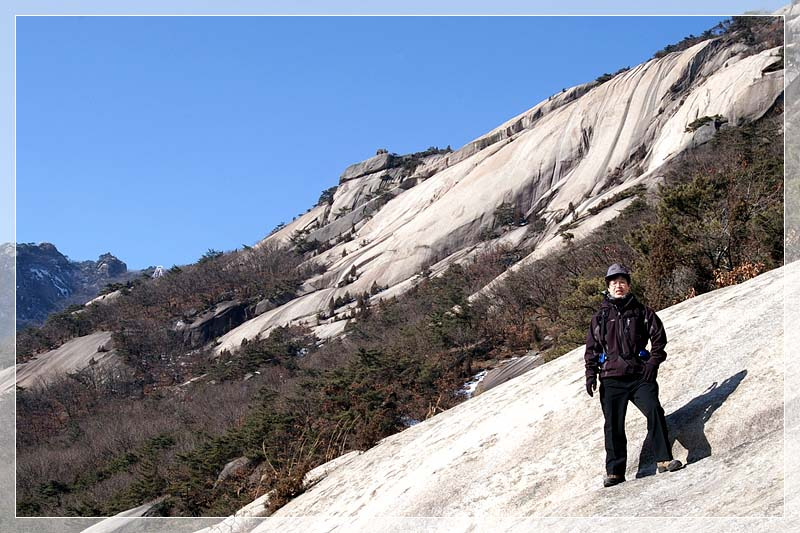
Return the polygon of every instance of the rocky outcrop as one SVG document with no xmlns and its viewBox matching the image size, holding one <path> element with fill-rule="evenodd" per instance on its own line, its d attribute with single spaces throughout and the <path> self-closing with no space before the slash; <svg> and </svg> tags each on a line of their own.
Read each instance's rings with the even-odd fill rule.
<svg viewBox="0 0 800 533">
<path fill-rule="evenodd" d="M 127 272 L 127 265 L 116 257 L 109 253 L 101 255 L 96 263 L 96 270 L 99 276 L 108 278 L 109 277 L 114 277 L 122 275 Z"/>
<path fill-rule="evenodd" d="M 90 306 L 94 304 L 102 305 L 110 303 L 118 299 L 122 294 L 122 290 L 116 290 L 109 293 L 103 294 L 94 298 L 85 304 L 85 306 Z"/>
<path fill-rule="evenodd" d="M 183 333 L 184 343 L 192 348 L 204 345 L 210 341 L 228 332 L 245 321 L 247 305 L 237 301 L 225 301 L 218 304 L 198 316 L 190 323 L 179 322 L 176 329 Z"/>
<path fill-rule="evenodd" d="M 50 243 L 43 243 L 37 246 L 25 244 L 17 245 L 16 282 L 16 306 L 18 326 L 42 322 L 50 312 L 60 307 L 74 292 L 73 280 L 79 268 L 73 264 Z"/>
<path fill-rule="evenodd" d="M 28 362 L 17 365 L 16 378 L 16 385 L 26 388 L 37 386 L 68 373 L 77 371 L 96 363 L 104 367 L 118 362 L 118 357 L 113 349 L 112 336 L 111 332 L 98 332 L 82 337 L 78 337 L 67 342 L 58 348 L 38 355 Z"/>
<path fill-rule="evenodd" d="M 784 476 L 797 460 L 784 463 L 783 302 L 800 298 L 800 263 L 794 263 L 746 282 L 694 298 L 660 312 L 669 335 L 668 358 L 659 372 L 660 394 L 667 416 L 675 456 L 688 464 L 683 471 L 658 475 L 646 441 L 645 418 L 632 408 L 628 415 L 628 481 L 611 489 L 603 489 L 603 419 L 597 397 L 589 398 L 584 391 L 582 347 L 389 438 L 335 470 L 259 525 L 248 524 L 251 531 L 328 531 L 334 524 L 348 531 L 395 531 L 406 517 L 461 517 L 465 521 L 491 519 L 493 531 L 518 531 L 523 516 L 542 526 L 544 517 L 633 517 L 676 516 L 772 517 L 779 521 L 794 495 L 787 492 L 784 502 Z M 560 530 L 594 531 L 598 525 L 593 521 L 559 518 Z M 796 405 L 800 399 L 797 389 L 786 389 L 785 403 Z M 786 435 L 797 434 L 798 419 L 786 419 Z M 717 523 L 692 530 L 719 531 Z"/>
<path fill-rule="evenodd" d="M 337 330 L 316 320 L 318 312 L 326 310 L 331 299 L 370 291 L 373 283 L 390 289 L 374 299 L 408 290 L 427 266 L 440 271 L 501 239 L 517 246 L 535 248 L 533 253 L 516 264 L 522 266 L 564 245 L 558 229 L 568 215 L 573 223 L 570 231 L 578 240 L 618 214 L 631 200 L 622 200 L 590 214 L 600 203 L 636 184 L 654 188 L 660 178 L 659 170 L 677 154 L 712 137 L 716 129 L 687 127 L 699 118 L 720 116 L 720 128 L 758 119 L 782 97 L 784 71 L 763 72 L 779 58 L 779 48 L 746 55 L 742 46 L 712 39 L 632 68 L 603 83 L 593 82 L 561 92 L 453 153 L 437 153 L 420 161 L 407 177 L 426 175 L 412 188 L 404 189 L 389 172 L 396 160 L 384 154 L 348 168 L 330 206 L 319 207 L 264 241 L 283 241 L 301 231 L 325 245 L 308 252 L 309 260 L 323 265 L 327 272 L 306 281 L 302 297 L 257 317 L 222 337 L 218 350 L 234 351 L 244 338 L 266 335 L 271 328 L 289 323 L 308 323 L 320 336 Z M 512 205 L 524 220 L 521 226 L 495 240 L 485 241 L 485 235 L 496 227 L 495 210 L 503 204 Z M 385 205 L 369 213 L 359 206 L 386 173 L 387 177 Z M 354 267 L 358 276 L 349 276 Z"/>
<path fill-rule="evenodd" d="M 441 161 L 449 151 L 432 147 L 423 152 L 402 155 L 383 153 L 360 163 L 349 166 L 342 175 L 333 195 L 322 205 L 316 206 L 311 216 L 303 216 L 284 231 L 268 236 L 267 240 L 292 243 L 299 248 L 320 252 L 340 244 L 353 242 L 355 233 L 388 202 L 433 174 L 432 166 L 434 162 Z"/>
<path fill-rule="evenodd" d="M 43 243 L 38 245 L 30 244 L 16 244 L 16 298 L 17 328 L 42 324 L 48 315 L 74 304 L 83 304 L 95 298 L 103 287 L 110 283 L 122 283 L 135 277 L 138 273 L 128 271 L 126 264 L 109 253 L 101 255 L 97 261 L 74 262 L 59 252 L 53 244 Z"/>
<path fill-rule="evenodd" d="M 258 518 L 268 516 L 268 508 L 270 500 L 272 496 L 272 491 L 259 497 L 232 516 L 217 524 L 213 524 L 195 532 L 198 533 L 244 533 L 258 526 L 263 521 Z"/>
<path fill-rule="evenodd" d="M 500 385 L 537 367 L 542 365 L 544 361 L 540 354 L 532 354 L 519 357 L 502 362 L 501 364 L 486 373 L 486 374 L 476 386 L 474 394 L 478 395 Z"/>
<path fill-rule="evenodd" d="M 397 159 L 395 155 L 387 152 L 378 154 L 370 159 L 351 165 L 345 169 L 339 180 L 341 184 L 351 180 L 389 168 L 394 164 Z"/>
</svg>

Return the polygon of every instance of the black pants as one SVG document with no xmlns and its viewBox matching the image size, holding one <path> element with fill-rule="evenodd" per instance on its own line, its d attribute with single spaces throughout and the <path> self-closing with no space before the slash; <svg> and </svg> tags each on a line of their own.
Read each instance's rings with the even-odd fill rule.
<svg viewBox="0 0 800 533">
<path fill-rule="evenodd" d="M 606 474 L 624 475 L 626 470 L 627 452 L 627 442 L 625 432 L 625 418 L 629 400 L 646 416 L 648 436 L 657 462 L 673 460 L 669 442 L 664 411 L 658 399 L 658 383 L 646 383 L 640 375 L 625 377 L 613 377 L 602 379 L 600 386 L 600 398 L 605 421 Z"/>
</svg>

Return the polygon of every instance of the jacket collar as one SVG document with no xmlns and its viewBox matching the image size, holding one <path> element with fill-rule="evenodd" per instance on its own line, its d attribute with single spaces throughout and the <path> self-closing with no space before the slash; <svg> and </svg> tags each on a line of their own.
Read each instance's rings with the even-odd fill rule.
<svg viewBox="0 0 800 533">
<path fill-rule="evenodd" d="M 604 294 L 604 299 L 601 305 L 608 307 L 613 307 L 620 311 L 628 308 L 632 308 L 638 305 L 638 301 L 633 293 L 629 293 L 623 298 L 618 299 L 612 298 L 606 291 Z"/>
</svg>

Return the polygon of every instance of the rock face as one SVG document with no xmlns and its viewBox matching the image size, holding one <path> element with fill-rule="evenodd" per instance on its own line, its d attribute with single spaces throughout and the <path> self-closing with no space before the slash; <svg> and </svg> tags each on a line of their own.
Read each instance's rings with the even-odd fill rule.
<svg viewBox="0 0 800 533">
<path fill-rule="evenodd" d="M 352 460 L 364 452 L 358 451 L 351 451 L 340 456 L 311 470 L 304 475 L 303 483 L 306 490 L 312 486 L 318 483 L 336 469 L 348 464 Z"/>
<path fill-rule="evenodd" d="M 58 348 L 38 355 L 30 361 L 17 365 L 16 384 L 23 387 L 32 387 L 61 375 L 85 368 L 94 362 L 98 364 L 104 365 L 117 361 L 117 356 L 113 348 L 111 332 L 98 332 L 82 337 L 78 337 L 67 342 Z M 8 392 L 9 385 L 6 380 L 2 380 L 4 386 L 0 393 Z"/>
<path fill-rule="evenodd" d="M 289 323 L 318 324 L 317 313 L 326 310 L 331 299 L 370 291 L 373 284 L 390 289 L 374 298 L 397 294 L 413 286 L 428 266 L 435 273 L 485 247 L 502 241 L 515 246 L 535 247 L 533 254 L 517 263 L 522 265 L 560 247 L 564 240 L 557 234 L 562 223 L 572 222 L 571 232 L 578 240 L 618 214 L 631 199 L 613 204 L 591 216 L 589 210 L 621 191 L 638 184 L 653 188 L 660 180 L 659 168 L 682 151 L 712 138 L 717 129 L 758 119 L 780 100 L 783 90 L 783 70 L 767 70 L 781 54 L 778 48 L 751 54 L 747 46 L 713 39 L 631 68 L 602 84 L 596 81 L 561 92 L 454 152 L 431 150 L 413 156 L 377 155 L 344 171 L 331 203 L 318 206 L 261 242 L 301 243 L 310 260 L 325 265 L 326 272 L 305 282 L 303 296 L 245 323 L 222 337 L 218 350 L 235 351 L 243 339 L 266 335 L 271 328 Z M 486 234 L 498 230 L 497 208 L 510 205 L 518 222 L 498 238 L 486 240 Z M 319 337 L 342 330 L 327 323 L 316 326 Z M 689 127 L 698 120 L 706 125 Z"/>
<path fill-rule="evenodd" d="M 387 439 L 337 469 L 258 526 L 248 523 L 251 531 L 328 531 L 336 523 L 348 531 L 392 531 L 418 517 L 460 517 L 462 522 L 447 521 L 444 530 L 467 531 L 470 518 L 490 521 L 494 531 L 519 531 L 526 516 L 541 519 L 527 524 L 542 526 L 544 517 L 666 517 L 781 517 L 786 506 L 796 504 L 797 497 L 788 491 L 784 503 L 784 475 L 798 463 L 793 457 L 784 464 L 784 421 L 787 437 L 798 434 L 798 419 L 784 419 L 783 302 L 799 299 L 800 263 L 794 263 L 741 284 L 696 297 L 660 312 L 670 339 L 667 359 L 659 372 L 660 398 L 665 409 L 675 457 L 689 464 L 683 471 L 658 475 L 645 438 L 645 418 L 632 407 L 627 416 L 628 452 L 627 482 L 609 489 L 601 488 L 604 469 L 603 420 L 597 395 L 590 399 L 584 391 L 582 348 L 543 365 Z M 558 531 L 596 531 L 596 521 L 560 518 Z M 769 523 L 757 531 L 790 530 L 797 525 Z M 785 404 L 796 405 L 800 397 L 798 390 L 786 388 Z M 691 530 L 720 531 L 719 522 Z M 662 531 L 672 531 L 675 523 L 662 521 Z"/>
<path fill-rule="evenodd" d="M 362 162 L 354 164 L 345 169 L 340 178 L 340 184 L 348 181 L 392 167 L 396 159 L 395 155 L 387 153 L 382 153 Z"/>
<path fill-rule="evenodd" d="M 57 308 L 58 303 L 63 303 L 73 294 L 72 279 L 78 269 L 50 243 L 43 243 L 37 246 L 24 244 L 17 246 L 16 283 L 17 294 L 16 303 L 18 326 L 42 322 L 51 311 Z"/>
<path fill-rule="evenodd" d="M 16 244 L 16 300 L 17 328 L 42 324 L 49 314 L 63 309 L 73 304 L 83 304 L 96 297 L 101 288 L 109 283 L 124 282 L 136 276 L 138 272 L 128 272 L 126 264 L 109 253 L 101 255 L 97 261 L 73 262 L 59 252 L 53 244 L 43 243 L 38 245 L 30 244 Z M 13 253 L 13 245 L 4 245 L 10 246 Z"/>
<path fill-rule="evenodd" d="M 184 343 L 192 348 L 200 346 L 229 331 L 243 322 L 246 316 L 246 306 L 238 301 L 226 301 L 218 304 L 208 311 L 200 315 L 190 324 L 182 324 L 178 326 L 178 330 L 183 331 Z"/>
<path fill-rule="evenodd" d="M 114 277 L 122 275 L 127 272 L 127 265 L 116 257 L 109 253 L 101 255 L 96 263 L 96 272 L 102 277 Z"/>
<path fill-rule="evenodd" d="M 487 372 L 485 376 L 478 384 L 475 390 L 475 395 L 485 392 L 533 369 L 545 363 L 540 355 L 527 355 L 503 362 L 501 365 Z"/>
</svg>

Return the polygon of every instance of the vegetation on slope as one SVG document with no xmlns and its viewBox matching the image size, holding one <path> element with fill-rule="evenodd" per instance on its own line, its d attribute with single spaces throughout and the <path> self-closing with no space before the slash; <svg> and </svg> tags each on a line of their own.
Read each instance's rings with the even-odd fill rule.
<svg viewBox="0 0 800 533">
<path fill-rule="evenodd" d="M 749 45 L 748 53 L 754 54 L 766 49 L 784 45 L 783 30 L 783 18 L 774 16 L 735 16 L 729 19 L 725 19 L 713 27 L 703 32 L 698 36 L 692 35 L 687 36 L 677 43 L 669 44 L 654 54 L 653 58 L 661 58 L 668 54 L 685 50 L 703 41 L 714 38 L 720 38 L 726 42 L 739 42 Z"/>
<path fill-rule="evenodd" d="M 17 334 L 17 362 L 24 362 L 37 354 L 54 348 L 75 337 L 102 330 L 115 332 L 115 345 L 124 352 L 132 364 L 141 365 L 154 351 L 171 356 L 183 352 L 183 342 L 174 325 L 179 321 L 188 322 L 220 302 L 234 300 L 253 306 L 264 299 L 276 306 L 291 300 L 301 282 L 320 270 L 314 266 L 298 268 L 303 259 L 290 251 L 271 246 L 264 246 L 227 253 L 210 250 L 194 264 L 182 267 L 174 266 L 161 278 L 153 279 L 143 277 L 120 288 L 122 296 L 108 303 L 72 307 L 50 316 L 42 328 L 29 328 Z"/>
</svg>

